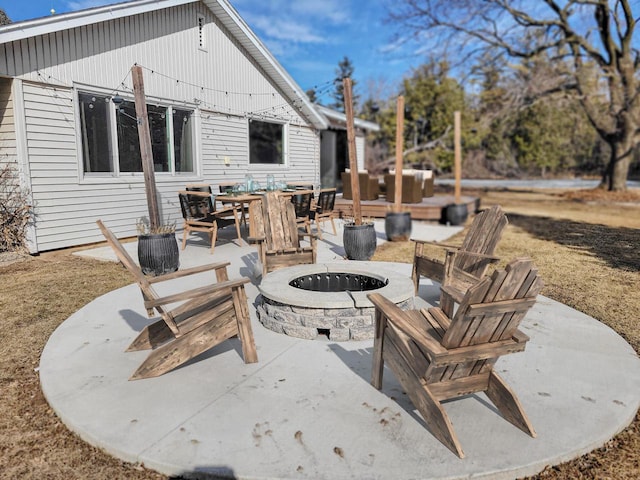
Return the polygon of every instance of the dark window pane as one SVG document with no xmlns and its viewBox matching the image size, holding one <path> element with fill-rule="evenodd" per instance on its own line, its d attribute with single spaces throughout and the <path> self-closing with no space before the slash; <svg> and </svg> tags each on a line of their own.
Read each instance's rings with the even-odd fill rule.
<svg viewBox="0 0 640 480">
<path fill-rule="evenodd" d="M 193 147 L 192 120 L 191 111 L 173 109 L 173 132 L 174 150 L 175 172 L 193 172 Z"/>
<path fill-rule="evenodd" d="M 120 109 L 117 115 L 119 161 L 121 172 L 142 172 L 142 164 L 135 107 L 135 103 L 126 101 L 120 105 Z M 151 138 L 154 172 L 169 172 L 169 164 L 166 108 L 151 105 L 147 105 L 147 109 Z"/>
<path fill-rule="evenodd" d="M 121 172 L 142 172 L 142 166 L 136 117 L 135 103 L 126 101 L 119 106 L 119 110 L 117 114 L 117 130 L 118 142 L 119 164 Z"/>
<path fill-rule="evenodd" d="M 250 150 L 250 163 L 279 164 L 284 163 L 284 148 L 283 136 L 284 128 L 282 124 L 264 122 L 255 120 L 251 120 L 249 124 Z"/>
<path fill-rule="evenodd" d="M 111 158 L 111 154 L 109 146 L 110 139 L 109 128 L 109 107 L 105 97 L 83 93 L 79 93 L 81 133 L 82 137 L 83 161 L 85 173 L 97 172 L 112 172 Z"/>
<path fill-rule="evenodd" d="M 169 157 L 169 141 L 167 125 L 168 119 L 166 118 L 167 108 L 153 105 L 147 105 L 147 112 L 149 121 L 152 145 L 153 160 L 154 166 L 154 171 L 159 172 L 170 172 Z"/>
</svg>

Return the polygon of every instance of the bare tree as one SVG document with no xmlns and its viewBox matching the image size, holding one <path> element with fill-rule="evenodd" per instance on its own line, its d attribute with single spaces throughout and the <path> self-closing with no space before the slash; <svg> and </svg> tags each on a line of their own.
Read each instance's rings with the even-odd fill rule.
<svg viewBox="0 0 640 480">
<path fill-rule="evenodd" d="M 435 48 L 441 48 L 444 55 L 454 50 L 459 59 L 470 65 L 482 55 L 500 55 L 512 59 L 533 59 L 545 53 L 556 62 L 564 62 L 567 67 L 558 82 L 551 82 L 546 89 L 535 91 L 535 95 L 564 91 L 576 95 L 590 122 L 603 140 L 611 147 L 611 156 L 603 175 L 602 186 L 612 190 L 625 190 L 634 149 L 640 134 L 640 86 L 637 74 L 640 63 L 639 51 L 633 39 L 637 20 L 630 0 L 543 0 L 536 2 L 526 0 L 400 0 L 399 6 L 391 15 L 391 19 L 411 31 L 423 43 L 432 41 Z M 597 81 L 594 85 L 594 71 L 597 75 Z"/>
</svg>

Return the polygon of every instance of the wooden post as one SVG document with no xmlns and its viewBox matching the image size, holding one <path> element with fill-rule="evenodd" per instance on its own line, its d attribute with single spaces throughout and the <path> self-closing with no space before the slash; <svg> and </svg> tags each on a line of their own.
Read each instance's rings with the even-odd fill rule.
<svg viewBox="0 0 640 480">
<path fill-rule="evenodd" d="M 354 119 L 352 99 L 352 81 L 349 77 L 343 79 L 345 112 L 346 116 L 349 162 L 351 173 L 351 179 L 353 211 L 355 225 L 362 225 L 362 220 L 358 169 L 357 162 L 355 136 Z"/>
<path fill-rule="evenodd" d="M 461 204 L 461 116 L 460 111 L 454 111 L 454 164 L 455 186 L 455 204 Z"/>
<path fill-rule="evenodd" d="M 397 214 L 401 211 L 402 205 L 402 180 L 403 158 L 404 143 L 403 138 L 404 116 L 404 96 L 398 96 L 397 101 L 396 139 L 395 166 L 395 197 L 394 210 Z"/>
<path fill-rule="evenodd" d="M 138 131 L 145 186 L 149 214 L 150 230 L 153 234 L 160 225 L 160 219 L 156 191 L 152 146 L 146 104 L 142 68 L 139 66 L 134 65 L 131 70 L 135 100 L 135 107 L 138 126 Z"/>
</svg>

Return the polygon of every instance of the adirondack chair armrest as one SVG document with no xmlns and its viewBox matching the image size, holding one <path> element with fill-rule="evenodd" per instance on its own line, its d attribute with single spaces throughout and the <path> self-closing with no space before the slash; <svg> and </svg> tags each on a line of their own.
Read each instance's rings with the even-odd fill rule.
<svg viewBox="0 0 640 480">
<path fill-rule="evenodd" d="M 317 239 L 318 237 L 317 233 L 310 233 L 304 232 L 300 232 L 298 233 L 299 237 L 309 237 L 312 239 Z"/>
<path fill-rule="evenodd" d="M 253 236 L 250 236 L 246 238 L 249 243 L 258 243 L 266 241 L 266 237 L 264 236 L 257 237 Z"/>
<path fill-rule="evenodd" d="M 462 363 L 479 361 L 493 358 L 497 358 L 503 355 L 513 353 L 524 351 L 527 342 L 521 342 L 515 341 L 512 337 L 508 339 L 495 342 L 491 342 L 468 346 L 446 349 L 444 352 L 434 353 L 431 358 L 431 362 L 434 367 L 440 367 Z"/>
<path fill-rule="evenodd" d="M 181 270 L 160 276 L 147 278 L 148 282 L 152 284 L 160 282 L 174 279 L 211 270 L 226 269 L 226 267 L 230 265 L 230 262 L 215 262 L 217 263 L 208 264 L 204 265 Z"/>
<path fill-rule="evenodd" d="M 456 286 L 451 284 L 449 285 L 445 285 L 441 287 L 441 295 L 445 295 L 452 299 L 455 303 L 460 303 L 464 297 L 466 291 L 456 287 Z"/>
<path fill-rule="evenodd" d="M 147 309 L 172 303 L 188 300 L 199 297 L 210 295 L 220 290 L 228 288 L 238 288 L 251 281 L 247 278 L 242 278 L 240 279 L 228 280 L 226 281 L 189 290 L 183 292 L 154 299 L 145 300 L 144 304 Z"/>
<path fill-rule="evenodd" d="M 531 338 L 519 329 L 517 329 L 515 333 L 512 335 L 512 339 L 517 342 L 519 343 L 523 343 L 523 344 L 529 341 L 530 339 Z"/>
<path fill-rule="evenodd" d="M 436 340 L 417 328 L 411 323 L 409 318 L 396 304 L 379 294 L 369 294 L 368 298 L 376 306 L 376 311 L 382 313 L 387 320 L 419 345 L 423 347 L 427 352 L 433 355 L 442 354 L 446 353 L 446 349 Z"/>
<path fill-rule="evenodd" d="M 441 247 L 447 249 L 458 250 L 462 247 L 458 246 L 450 245 L 438 242 L 423 240 L 412 238 L 411 237 L 410 241 L 424 245 L 428 245 L 437 247 Z"/>
</svg>

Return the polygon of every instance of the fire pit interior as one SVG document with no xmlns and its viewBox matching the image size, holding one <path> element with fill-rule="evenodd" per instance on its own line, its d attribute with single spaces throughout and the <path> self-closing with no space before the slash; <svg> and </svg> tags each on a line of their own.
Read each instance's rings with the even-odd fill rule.
<svg viewBox="0 0 640 480">
<path fill-rule="evenodd" d="M 321 335 L 336 341 L 373 339 L 375 310 L 366 295 L 375 292 L 380 293 L 404 309 L 413 307 L 414 286 L 410 278 L 394 271 L 391 264 L 376 262 L 344 262 L 332 264 L 301 265 L 274 271 L 265 276 L 260 285 L 261 297 L 258 301 L 258 317 L 264 326 L 276 332 L 305 339 L 314 339 Z"/>
<path fill-rule="evenodd" d="M 367 275 L 354 273 L 332 272 L 323 272 L 299 277 L 292 280 L 289 285 L 296 288 L 313 291 L 324 292 L 363 291 L 375 290 L 383 287 L 388 284 L 388 279 L 384 280 Z"/>
</svg>

